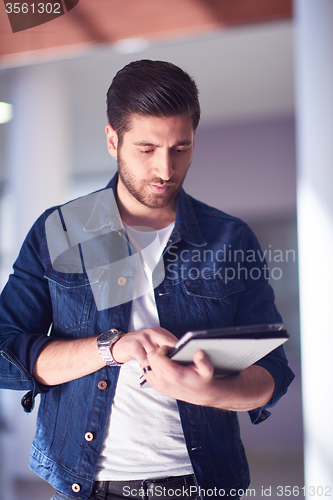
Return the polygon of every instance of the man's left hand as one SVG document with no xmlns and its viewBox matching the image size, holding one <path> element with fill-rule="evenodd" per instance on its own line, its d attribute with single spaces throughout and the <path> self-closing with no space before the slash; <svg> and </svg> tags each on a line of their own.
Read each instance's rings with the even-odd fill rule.
<svg viewBox="0 0 333 500">
<path fill-rule="evenodd" d="M 147 357 L 151 370 L 144 374 L 146 379 L 155 390 L 176 399 L 184 400 L 191 403 L 204 405 L 209 404 L 209 400 L 203 397 L 212 386 L 214 368 L 202 350 L 197 351 L 193 358 L 193 364 L 185 366 L 178 364 L 167 357 L 168 350 L 168 346 L 162 346 L 148 353 Z"/>
<path fill-rule="evenodd" d="M 167 355 L 169 349 L 166 345 L 155 349 L 147 354 L 148 363 L 150 370 L 144 370 L 144 375 L 147 381 L 154 389 L 172 398 L 203 406 L 209 406 L 232 411 L 245 411 L 265 406 L 270 401 L 274 390 L 274 380 L 270 373 L 260 365 L 252 365 L 244 370 L 237 374 L 219 378 L 213 378 L 214 369 L 208 358 L 202 350 L 197 351 L 193 358 L 193 364 L 183 366 L 171 360 Z"/>
</svg>

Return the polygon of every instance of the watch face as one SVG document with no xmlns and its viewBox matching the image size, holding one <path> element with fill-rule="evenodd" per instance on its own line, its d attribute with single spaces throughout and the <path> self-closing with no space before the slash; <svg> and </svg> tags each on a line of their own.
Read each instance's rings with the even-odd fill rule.
<svg viewBox="0 0 333 500">
<path fill-rule="evenodd" d="M 99 335 L 98 339 L 98 343 L 108 343 L 110 342 L 119 335 L 119 332 L 116 330 L 112 330 L 114 331 L 107 331 Z"/>
</svg>

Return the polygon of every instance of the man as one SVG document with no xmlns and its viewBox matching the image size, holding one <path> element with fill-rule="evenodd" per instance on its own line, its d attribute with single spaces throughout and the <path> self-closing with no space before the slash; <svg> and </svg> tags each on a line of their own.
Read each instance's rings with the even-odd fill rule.
<svg viewBox="0 0 333 500">
<path fill-rule="evenodd" d="M 23 407 L 30 413 L 37 393 L 41 394 L 36 434 L 31 453 L 30 467 L 57 489 L 53 500 L 127 498 L 190 498 L 220 496 L 238 498 L 249 484 L 248 466 L 240 438 L 236 411 L 248 410 L 254 424 L 270 415 L 266 408 L 273 405 L 286 391 L 293 377 L 281 347 L 237 375 L 218 379 L 213 377 L 213 367 L 202 351 L 195 352 L 192 365 L 184 367 L 170 360 L 165 354 L 185 332 L 191 330 L 282 321 L 274 305 L 274 296 L 263 271 L 253 277 L 252 269 L 264 270 L 260 248 L 254 235 L 244 223 L 190 197 L 181 188 L 193 155 L 194 135 L 201 115 L 195 82 L 178 67 L 166 62 L 138 61 L 128 65 L 116 74 L 108 92 L 108 123 L 106 130 L 108 151 L 118 162 L 118 173 L 104 190 L 47 211 L 35 224 L 27 237 L 1 298 L 1 374 L 3 387 L 31 390 L 23 399 Z M 218 258 L 223 248 L 230 249 L 225 263 Z M 140 375 L 144 375 L 150 387 L 140 388 Z M 244 259 L 249 252 L 257 258 Z"/>
</svg>

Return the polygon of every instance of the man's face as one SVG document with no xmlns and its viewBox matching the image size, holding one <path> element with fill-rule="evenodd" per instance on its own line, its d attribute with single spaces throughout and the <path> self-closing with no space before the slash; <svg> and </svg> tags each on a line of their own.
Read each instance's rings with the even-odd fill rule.
<svg viewBox="0 0 333 500">
<path fill-rule="evenodd" d="M 106 129 L 109 152 L 113 156 L 117 156 L 119 178 L 118 185 L 118 197 L 122 194 L 129 200 L 134 200 L 150 208 L 163 208 L 174 202 L 184 180 L 192 158 L 193 152 L 194 131 L 191 119 L 179 116 L 165 117 L 159 117 L 132 115 L 129 130 L 124 133 L 122 143 L 118 147 L 118 138 L 113 128 L 108 125 Z"/>
</svg>

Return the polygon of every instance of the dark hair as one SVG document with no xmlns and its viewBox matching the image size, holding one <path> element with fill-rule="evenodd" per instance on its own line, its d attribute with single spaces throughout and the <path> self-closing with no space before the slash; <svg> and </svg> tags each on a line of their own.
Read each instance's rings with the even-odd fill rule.
<svg viewBox="0 0 333 500">
<path fill-rule="evenodd" d="M 200 107 L 198 97 L 198 91 L 194 80 L 185 72 L 174 64 L 162 61 L 142 60 L 132 62 L 117 72 L 107 93 L 107 114 L 110 125 L 116 130 L 120 143 L 124 134 L 129 128 L 131 115 L 135 114 L 139 115 L 162 116 L 166 117 L 178 115 L 192 118 L 194 132 L 198 125 L 200 117 Z"/>
</svg>

